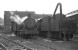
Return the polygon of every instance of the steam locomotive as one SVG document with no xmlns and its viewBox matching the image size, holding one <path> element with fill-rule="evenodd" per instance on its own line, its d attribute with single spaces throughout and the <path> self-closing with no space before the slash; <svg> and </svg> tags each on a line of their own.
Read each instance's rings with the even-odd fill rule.
<svg viewBox="0 0 78 50">
<path fill-rule="evenodd" d="M 34 19 L 30 18 L 26 19 L 21 25 L 16 24 L 18 23 L 12 22 L 12 29 L 16 35 L 21 37 L 24 38 L 33 38 L 31 37 L 38 34 L 37 25 L 37 24 Z M 15 27 L 15 28 L 14 29 L 14 27 Z"/>
</svg>

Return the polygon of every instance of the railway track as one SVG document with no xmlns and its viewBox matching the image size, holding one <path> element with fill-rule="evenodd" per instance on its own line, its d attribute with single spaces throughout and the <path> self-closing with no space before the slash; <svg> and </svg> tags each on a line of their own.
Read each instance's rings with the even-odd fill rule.
<svg viewBox="0 0 78 50">
<path fill-rule="evenodd" d="M 42 50 L 56 50 L 54 44 L 51 41 L 45 41 L 44 39 L 39 39 L 37 40 L 37 39 L 30 39 L 30 40 L 22 39 L 20 40 L 20 39 L 16 40 L 15 41 L 21 42 L 22 44 L 25 44 L 31 47 L 31 48 L 37 48 L 37 50 L 40 48 L 46 48 Z M 31 45 L 31 46 L 30 45 Z M 33 46 L 33 47 L 32 47 Z M 41 50 L 41 49 L 40 50 Z"/>
<path fill-rule="evenodd" d="M 17 38 L 16 40 L 16 37 L 10 38 L 4 36 L 0 36 L 2 39 L 4 39 L 4 40 L 0 40 L 1 43 L 5 44 L 6 47 L 8 48 L 16 48 L 25 49 L 25 48 L 31 50 L 55 50 L 57 49 L 53 48 L 55 46 L 52 46 L 54 45 L 50 46 L 51 43 L 44 42 L 41 40 L 42 41 L 38 40 L 29 40 Z M 8 45 L 8 47 L 7 46 L 7 44 L 9 44 L 11 45 Z M 47 44 L 46 45 L 46 43 L 47 43 Z"/>
<path fill-rule="evenodd" d="M 24 50 L 36 50 L 36 49 L 28 47 L 29 46 L 25 46 L 20 43 L 19 43 L 7 38 L 8 37 L 0 36 L 0 41 L 1 45 L 3 45 L 6 49 L 7 50 L 17 50 L 15 49 Z"/>
</svg>

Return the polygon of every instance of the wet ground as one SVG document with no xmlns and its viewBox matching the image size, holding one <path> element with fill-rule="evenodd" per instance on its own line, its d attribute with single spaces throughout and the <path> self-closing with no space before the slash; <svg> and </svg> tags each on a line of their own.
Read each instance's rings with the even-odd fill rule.
<svg viewBox="0 0 78 50">
<path fill-rule="evenodd" d="M 39 38 L 33 39 L 26 40 L 28 39 L 22 39 L 18 37 L 14 36 L 10 36 L 6 35 L 8 36 L 4 35 L 2 35 L 0 36 L 8 37 L 8 39 L 10 39 L 19 43 L 23 45 L 29 47 L 27 48 L 32 48 L 33 49 L 34 48 L 38 50 L 78 50 L 78 37 L 74 37 L 72 41 L 53 41 L 55 40 L 51 41 L 46 39 Z"/>
</svg>

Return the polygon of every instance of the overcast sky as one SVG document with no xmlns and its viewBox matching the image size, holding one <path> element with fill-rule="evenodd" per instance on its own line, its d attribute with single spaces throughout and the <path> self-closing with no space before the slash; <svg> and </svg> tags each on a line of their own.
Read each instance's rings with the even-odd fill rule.
<svg viewBox="0 0 78 50">
<path fill-rule="evenodd" d="M 7 10 L 12 10 L 10 11 L 15 10 L 13 11 L 17 10 L 17 11 L 21 10 L 22 12 L 22 10 L 29 11 L 34 11 L 38 14 L 53 14 L 54 11 L 57 4 L 58 3 L 60 2 L 61 4 L 62 2 L 63 14 L 66 14 L 72 11 L 77 10 L 78 10 L 78 6 L 76 5 L 78 5 L 78 1 L 76 0 L 0 0 L 0 17 L 3 18 L 4 18 L 4 11 Z"/>
</svg>

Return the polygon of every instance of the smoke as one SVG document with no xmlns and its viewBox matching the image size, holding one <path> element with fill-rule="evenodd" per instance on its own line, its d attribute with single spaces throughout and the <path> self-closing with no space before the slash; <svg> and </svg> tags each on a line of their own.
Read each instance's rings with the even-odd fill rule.
<svg viewBox="0 0 78 50">
<path fill-rule="evenodd" d="M 29 17 L 26 16 L 21 18 L 19 15 L 13 15 L 15 16 L 10 16 L 11 21 L 13 21 L 19 25 L 20 25 Z"/>
<path fill-rule="evenodd" d="M 37 22 L 41 19 L 43 18 L 39 18 L 34 20 Z"/>
</svg>

